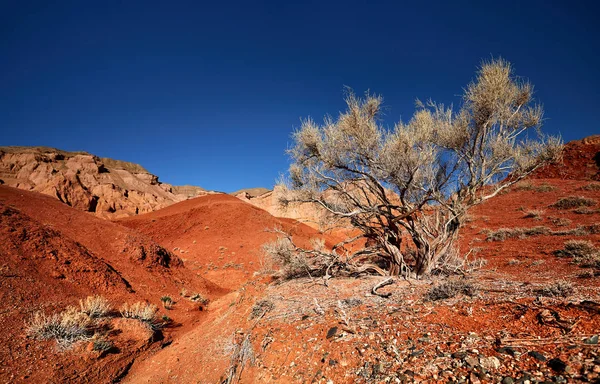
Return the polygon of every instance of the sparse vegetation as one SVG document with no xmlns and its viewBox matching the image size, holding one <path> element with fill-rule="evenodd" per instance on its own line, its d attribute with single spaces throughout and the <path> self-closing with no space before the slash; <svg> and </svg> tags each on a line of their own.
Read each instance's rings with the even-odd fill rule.
<svg viewBox="0 0 600 384">
<path fill-rule="evenodd" d="M 600 233 L 600 225 L 589 225 L 587 226 L 579 226 L 575 228 L 552 231 L 548 227 L 542 226 L 527 228 L 515 227 L 517 228 L 502 228 L 495 230 L 485 230 L 484 232 L 487 236 L 486 241 L 503 241 L 507 239 L 514 238 L 523 239 L 532 236 L 542 235 L 563 236 L 583 236 L 591 234 Z"/>
<path fill-rule="evenodd" d="M 290 237 L 283 235 L 274 240 L 263 245 L 263 252 L 270 258 L 272 262 L 280 267 L 280 273 L 282 278 L 285 279 L 311 275 L 311 269 L 314 275 L 316 275 L 315 259 L 309 263 L 305 253 L 293 244 Z"/>
<path fill-rule="evenodd" d="M 174 303 L 173 299 L 169 296 L 162 296 L 161 299 L 160 299 L 162 303 L 164 308 L 168 310 L 172 309 Z"/>
<path fill-rule="evenodd" d="M 231 384 L 240 380 L 243 370 L 247 364 L 254 365 L 256 359 L 252 345 L 251 338 L 251 334 L 241 335 L 241 340 L 239 336 L 234 334 L 232 343 L 226 347 L 226 353 L 230 353 L 230 364 L 226 374 L 226 378 L 223 382 L 223 384 Z"/>
<path fill-rule="evenodd" d="M 587 207 L 580 207 L 578 208 L 573 210 L 574 213 L 579 214 L 595 214 L 600 213 L 600 209 L 591 209 Z"/>
<path fill-rule="evenodd" d="M 565 257 L 572 258 L 574 263 L 578 264 L 584 267 L 600 268 L 600 249 L 594 246 L 592 242 L 587 240 L 570 240 L 565 243 L 564 249 L 555 251 L 554 254 L 559 257 Z"/>
<path fill-rule="evenodd" d="M 107 316 L 111 310 L 111 306 L 107 299 L 101 296 L 89 296 L 84 300 L 79 300 L 80 307 L 82 312 L 86 314 L 91 318 L 99 318 Z"/>
<path fill-rule="evenodd" d="M 79 311 L 74 307 L 68 307 L 64 312 L 48 316 L 40 312 L 35 313 L 33 317 L 27 326 L 27 334 L 38 339 L 55 339 L 61 348 L 69 348 L 74 342 L 88 338 L 93 334 L 92 327 L 93 323 L 88 315 Z"/>
<path fill-rule="evenodd" d="M 195 293 L 190 296 L 190 300 L 194 302 L 197 302 L 203 305 L 205 305 L 209 303 L 209 299 L 199 293 Z"/>
<path fill-rule="evenodd" d="M 540 288 L 535 290 L 535 293 L 542 296 L 551 297 L 559 297 L 563 298 L 571 296 L 575 291 L 572 284 L 565 280 L 560 280 L 548 284 Z"/>
<path fill-rule="evenodd" d="M 525 213 L 524 218 L 532 218 L 536 220 L 542 220 L 543 218 L 542 216 L 544 215 L 545 211 L 541 209 L 533 209 L 535 210 L 530 210 Z"/>
<path fill-rule="evenodd" d="M 530 181 L 523 181 L 521 182 L 516 184 L 515 188 L 513 188 L 517 191 L 527 191 L 544 192 L 548 192 L 552 191 L 556 189 L 557 188 L 553 186 L 545 183 L 540 185 L 536 185 L 534 184 Z"/>
<path fill-rule="evenodd" d="M 477 293 L 477 289 L 472 283 L 461 280 L 452 280 L 441 284 L 433 286 L 427 293 L 424 298 L 429 301 L 433 301 L 442 300 L 454 297 L 460 294 L 472 297 Z"/>
<path fill-rule="evenodd" d="M 250 316 L 250 320 L 254 319 L 259 318 L 263 316 L 274 308 L 274 304 L 272 301 L 268 300 L 261 300 L 256 302 L 256 303 L 253 307 Z"/>
<path fill-rule="evenodd" d="M 555 217 L 549 217 L 550 220 L 554 225 L 559 227 L 568 226 L 572 224 L 572 220 L 568 219 L 569 218 Z"/>
<path fill-rule="evenodd" d="M 571 209 L 583 207 L 588 207 L 596 205 L 597 201 L 593 199 L 580 196 L 568 196 L 570 197 L 561 198 L 556 202 L 549 207 L 563 210 L 567 209 Z"/>
<path fill-rule="evenodd" d="M 526 228 L 522 228 L 518 227 L 514 228 L 501 228 L 497 230 L 488 230 L 484 232 L 487 234 L 487 241 L 503 241 L 510 238 L 520 238 L 522 239 L 530 236 L 539 235 L 546 235 L 551 233 L 551 231 L 548 227 L 542 226 L 536 226 L 538 227 Z"/>
<path fill-rule="evenodd" d="M 140 321 L 147 325 L 151 329 L 155 330 L 160 328 L 161 324 L 157 317 L 158 308 L 155 305 L 143 302 L 137 302 L 133 304 L 124 303 L 120 310 L 122 317 L 127 318 L 135 319 Z"/>
<path fill-rule="evenodd" d="M 600 191 L 600 183 L 591 183 L 580 187 L 581 190 L 590 191 Z"/>
<path fill-rule="evenodd" d="M 99 352 L 104 353 L 108 352 L 114 348 L 114 346 L 112 342 L 106 339 L 102 338 L 93 341 L 93 344 L 92 349 L 95 351 Z"/>
</svg>

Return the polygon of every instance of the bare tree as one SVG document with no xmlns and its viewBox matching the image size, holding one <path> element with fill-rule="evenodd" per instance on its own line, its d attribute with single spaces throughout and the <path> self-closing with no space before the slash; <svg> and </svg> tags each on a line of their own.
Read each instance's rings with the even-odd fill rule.
<svg viewBox="0 0 600 384">
<path fill-rule="evenodd" d="M 548 162 L 558 159 L 563 148 L 559 138 L 544 136 L 540 130 L 543 112 L 542 106 L 533 104 L 531 84 L 516 77 L 509 63 L 501 59 L 483 63 L 477 72 L 476 79 L 466 87 L 458 110 L 430 101 L 426 103 L 417 102 L 416 112 L 408 123 L 399 122 L 391 130 L 381 125 L 382 97 L 367 93 L 362 99 L 349 90 L 346 99 L 347 109 L 335 119 L 327 117 L 321 125 L 308 118 L 294 134 L 294 145 L 289 151 L 293 161 L 289 171 L 291 180 L 283 184 L 282 204 L 306 203 L 317 204 L 333 218 L 344 219 L 360 231 L 360 238 L 366 239 L 366 245 L 359 252 L 342 254 L 343 245 L 337 245 L 327 258 L 346 265 L 349 270 L 363 270 L 362 264 L 378 266 L 391 275 L 423 276 L 446 265 L 459 252 L 456 243 L 458 232 L 468 209 L 493 197 Z M 287 238 L 288 252 L 300 252 L 299 248 L 290 244 Z M 307 255 L 314 255 L 316 251 L 312 250 Z"/>
</svg>

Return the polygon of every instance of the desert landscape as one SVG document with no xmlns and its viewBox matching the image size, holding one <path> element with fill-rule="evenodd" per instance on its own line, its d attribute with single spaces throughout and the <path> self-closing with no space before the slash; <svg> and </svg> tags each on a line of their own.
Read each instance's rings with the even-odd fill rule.
<svg viewBox="0 0 600 384">
<path fill-rule="evenodd" d="M 0 384 L 505 384 L 600 383 L 600 132 L 597 115 L 600 56 L 600 2 L 585 1 L 316 1 L 201 2 L 195 1 L 60 1 L 3 1 L 0 16 L 0 330 Z"/>
<path fill-rule="evenodd" d="M 598 243 L 600 239 L 600 167 L 600 138 L 596 136 L 566 144 L 561 164 L 547 166 L 474 210 L 461 232 L 460 247 L 474 250 L 472 259 L 478 262 L 468 274 L 419 280 L 398 279 L 374 294 L 371 288 L 385 278 L 369 275 L 333 278 L 326 283 L 309 277 L 284 281 L 275 278 L 261 246 L 277 235 L 266 230 L 283 227 L 301 245 L 319 237 L 329 247 L 344 236 L 343 230 L 322 232 L 299 221 L 315 212 L 294 212 L 284 219 L 279 211 L 270 211 L 269 191 L 260 195 L 209 193 L 147 208 L 163 196 L 164 188 L 154 194 L 145 189 L 146 200 L 109 180 L 100 190 L 120 191 L 112 217 L 91 212 L 80 197 L 64 200 L 85 190 L 62 175 L 47 171 L 61 151 L 32 154 L 32 148 L 4 148 L 0 157 L 4 185 L 0 186 L 2 325 L 12 332 L 1 333 L 1 382 L 129 382 L 133 383 L 214 382 L 500 382 L 504 383 L 597 381 L 600 376 L 598 333 L 600 326 Z M 69 338 L 31 334 L 37 315 L 60 322 L 85 322 L 84 334 Z M 127 314 L 126 307 L 138 303 L 151 309 L 149 317 Z M 13 181 L 22 169 L 36 170 L 34 182 Z M 106 181 L 102 173 L 90 176 L 82 165 L 72 173 Z M 563 206 L 556 203 L 576 196 L 588 203 Z M 79 320 L 82 311 L 100 307 L 99 312 Z M 81 164 L 90 164 L 96 158 L 87 154 Z M 594 262 L 582 263 L 582 257 L 592 257 Z"/>
</svg>

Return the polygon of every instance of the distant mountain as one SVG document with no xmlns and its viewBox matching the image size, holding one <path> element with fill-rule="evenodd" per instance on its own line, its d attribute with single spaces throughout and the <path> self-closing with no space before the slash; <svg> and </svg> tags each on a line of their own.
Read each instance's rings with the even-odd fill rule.
<svg viewBox="0 0 600 384">
<path fill-rule="evenodd" d="M 72 207 L 85 211 L 92 212 L 101 217 L 110 219 L 130 216 L 159 209 L 180 201 L 210 193 L 200 187 L 190 186 L 174 186 L 160 182 L 157 176 L 150 173 L 140 165 L 124 161 L 100 157 L 84 152 L 70 152 L 48 147 L 10 147 L 0 147 L 0 184 L 41 193 L 52 196 Z"/>
</svg>

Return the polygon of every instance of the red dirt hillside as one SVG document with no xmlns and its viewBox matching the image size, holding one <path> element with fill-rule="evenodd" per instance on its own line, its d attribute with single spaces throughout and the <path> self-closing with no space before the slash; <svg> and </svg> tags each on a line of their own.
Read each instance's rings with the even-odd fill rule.
<svg viewBox="0 0 600 384">
<path fill-rule="evenodd" d="M 583 180 L 600 180 L 600 135 L 593 135 L 580 140 L 572 141 L 566 144 L 563 153 L 563 160 L 556 164 L 549 165 L 541 169 L 529 178 L 546 179 L 560 179 Z"/>
<path fill-rule="evenodd" d="M 170 254 L 149 238 L 130 229 L 92 216 L 72 208 L 50 197 L 0 185 L 0 298 L 0 324 L 11 332 L 0 333 L 0 382 L 65 382 L 110 382 L 124 372 L 136 357 L 145 351 L 160 346 L 152 341 L 156 338 L 135 320 L 115 318 L 108 320 L 106 325 L 115 330 L 107 336 L 119 352 L 109 354 L 101 359 L 93 353 L 85 350 L 87 343 L 77 344 L 72 350 L 58 351 L 54 341 L 39 341 L 26 337 L 26 325 L 37 311 L 50 315 L 64 310 L 69 305 L 77 306 L 79 300 L 91 295 L 103 295 L 117 308 L 125 302 L 147 301 L 160 305 L 160 296 L 168 294 L 175 297 L 182 288 L 214 298 L 225 293 L 222 289 L 185 268 L 178 257 Z M 170 315 L 174 320 L 188 323 L 202 315 L 195 303 L 182 304 L 180 311 Z M 172 332 L 169 328 L 163 332 L 164 342 L 168 341 Z"/>
<path fill-rule="evenodd" d="M 181 202 L 155 212 L 118 220 L 117 222 L 147 235 L 181 257 L 188 268 L 202 274 L 205 278 L 227 288 L 236 289 L 251 278 L 253 273 L 263 267 L 262 245 L 276 237 L 269 229 L 281 228 L 292 233 L 295 240 L 307 247 L 311 238 L 324 236 L 314 229 L 290 219 L 276 218 L 267 212 L 230 195 L 216 194 L 196 198 Z M 327 245 L 336 240 L 329 235 Z"/>
</svg>

